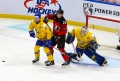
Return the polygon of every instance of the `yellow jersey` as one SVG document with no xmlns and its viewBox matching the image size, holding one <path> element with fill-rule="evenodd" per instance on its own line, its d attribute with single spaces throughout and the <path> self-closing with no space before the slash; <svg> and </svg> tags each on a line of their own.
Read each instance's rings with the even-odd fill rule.
<svg viewBox="0 0 120 81">
<path fill-rule="evenodd" d="M 40 20 L 40 21 L 37 25 L 36 22 L 33 20 L 32 20 L 29 26 L 29 31 L 33 31 L 35 28 L 35 33 L 37 38 L 40 40 L 50 40 L 52 37 L 52 32 L 50 28 L 47 24 L 42 21 L 44 20 Z"/>
<path fill-rule="evenodd" d="M 72 35 L 76 37 L 77 41 L 77 47 L 81 49 L 85 49 L 89 44 L 91 40 L 95 40 L 97 43 L 97 41 L 95 37 L 96 36 L 93 36 L 92 32 L 88 31 L 84 36 L 82 36 L 81 31 L 81 27 L 75 27 L 77 28 L 73 28 L 70 32 Z"/>
</svg>

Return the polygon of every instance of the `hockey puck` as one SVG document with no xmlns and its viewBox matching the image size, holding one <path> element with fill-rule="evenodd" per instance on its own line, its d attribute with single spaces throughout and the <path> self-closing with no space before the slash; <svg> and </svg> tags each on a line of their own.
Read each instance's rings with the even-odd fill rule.
<svg viewBox="0 0 120 81">
<path fill-rule="evenodd" d="M 6 62 L 4 60 L 1 62 Z"/>
</svg>

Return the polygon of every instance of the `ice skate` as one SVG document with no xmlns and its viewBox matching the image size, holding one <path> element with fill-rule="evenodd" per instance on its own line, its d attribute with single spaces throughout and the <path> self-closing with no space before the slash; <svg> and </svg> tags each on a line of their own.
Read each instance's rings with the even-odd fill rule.
<svg viewBox="0 0 120 81">
<path fill-rule="evenodd" d="M 107 60 L 106 59 L 102 66 L 107 66 L 108 64 Z"/>
<path fill-rule="evenodd" d="M 66 66 L 70 65 L 70 62 L 66 61 L 62 64 L 62 66 Z"/>
<path fill-rule="evenodd" d="M 70 65 L 71 59 L 71 57 L 69 57 L 69 59 L 62 64 L 62 66 L 66 66 Z"/>
<path fill-rule="evenodd" d="M 46 64 L 50 61 L 48 60 L 46 60 L 45 63 Z"/>
<path fill-rule="evenodd" d="M 51 66 L 55 64 L 54 61 L 50 61 L 52 62 L 48 61 L 50 62 L 46 63 L 46 66 Z"/>
<path fill-rule="evenodd" d="M 32 62 L 32 63 L 36 63 L 39 62 L 39 58 L 35 58 Z"/>
</svg>

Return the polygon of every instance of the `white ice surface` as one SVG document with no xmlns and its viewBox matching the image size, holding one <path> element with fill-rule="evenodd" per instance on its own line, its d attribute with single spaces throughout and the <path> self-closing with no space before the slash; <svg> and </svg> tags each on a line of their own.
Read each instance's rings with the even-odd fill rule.
<svg viewBox="0 0 120 81">
<path fill-rule="evenodd" d="M 114 49 L 110 48 L 103 47 L 103 48 L 98 50 L 97 52 L 101 55 L 105 56 L 107 58 L 109 65 L 104 67 L 101 67 L 97 64 L 92 61 L 87 57 L 84 54 L 83 57 L 83 61 L 78 64 L 75 64 L 71 63 L 70 67 L 66 67 L 66 68 L 61 67 L 61 64 L 64 62 L 59 52 L 55 50 L 54 59 L 55 57 L 55 63 L 56 63 L 54 67 L 45 67 L 44 62 L 47 58 L 45 54 L 42 49 L 43 48 L 40 49 L 41 55 L 40 62 L 37 64 L 32 64 L 31 62 L 34 58 L 34 53 L 33 49 L 36 41 L 36 38 L 30 38 L 27 29 L 29 27 L 27 27 L 30 22 L 29 20 L 24 20 L 8 19 L 4 19 L 0 18 L 0 63 L 0 81 L 120 81 L 120 52 Z M 109 45 L 111 46 L 115 46 L 119 44 L 118 40 L 118 36 L 113 33 L 106 32 L 92 29 L 90 29 L 94 34 L 97 37 L 99 44 Z M 67 52 L 74 52 L 72 48 L 72 45 L 67 45 L 66 43 L 66 48 L 65 48 Z M 68 26 L 69 27 L 69 31 L 74 26 Z M 52 28 L 52 24 L 50 23 L 49 24 Z M 3 59 L 6 62 L 2 62 Z M 76 44 L 76 41 L 73 43 Z"/>
</svg>

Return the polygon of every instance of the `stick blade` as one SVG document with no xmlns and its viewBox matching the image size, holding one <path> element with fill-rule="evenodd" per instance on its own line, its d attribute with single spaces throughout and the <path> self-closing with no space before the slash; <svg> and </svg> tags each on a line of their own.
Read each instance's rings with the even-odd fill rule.
<svg viewBox="0 0 120 81">
<path fill-rule="evenodd" d="M 73 53 L 67 53 L 68 56 L 72 58 L 77 56 L 77 54 Z"/>
</svg>

